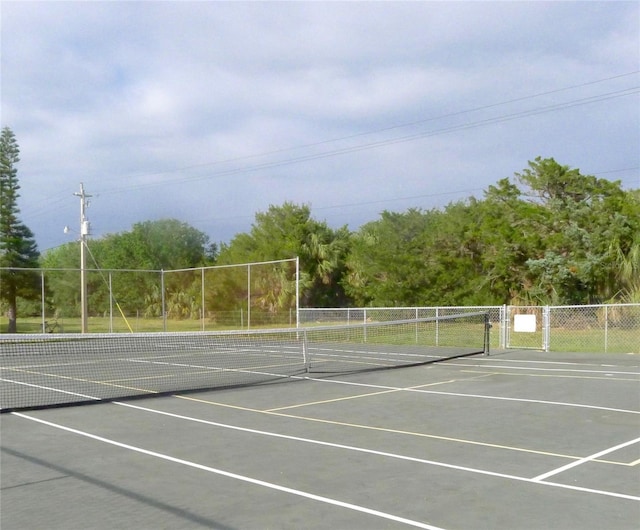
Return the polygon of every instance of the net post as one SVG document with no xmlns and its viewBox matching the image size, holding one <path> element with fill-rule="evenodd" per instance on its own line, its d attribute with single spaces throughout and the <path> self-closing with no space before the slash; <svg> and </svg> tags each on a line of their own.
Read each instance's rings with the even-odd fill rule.
<svg viewBox="0 0 640 530">
<path fill-rule="evenodd" d="M 490 318 L 490 314 L 487 312 L 484 317 L 485 322 L 484 325 L 485 336 L 484 339 L 484 355 L 490 355 L 490 331 L 491 327 Z"/>
<path fill-rule="evenodd" d="M 305 370 L 307 374 L 311 372 L 310 359 L 308 349 L 307 335 L 307 331 L 303 329 L 302 336 L 302 349 L 303 359 Z"/>
</svg>

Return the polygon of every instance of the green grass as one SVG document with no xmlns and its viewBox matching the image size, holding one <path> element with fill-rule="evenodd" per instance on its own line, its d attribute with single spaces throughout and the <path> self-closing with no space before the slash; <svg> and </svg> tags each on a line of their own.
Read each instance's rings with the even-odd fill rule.
<svg viewBox="0 0 640 530">
<path fill-rule="evenodd" d="M 631 353 L 640 353 L 640 329 L 630 329 L 610 327 L 605 335 L 604 329 L 569 330 L 567 329 L 552 329 L 550 335 L 551 351 L 590 352 Z"/>
<path fill-rule="evenodd" d="M 577 329 L 553 328 L 550 331 L 550 351 L 564 352 L 621 353 L 640 353 L 640 329 L 633 329 L 614 327 L 610 327 L 605 335 L 605 329 Z M 532 333 L 511 333 L 510 346 L 515 349 L 524 348 L 541 349 L 543 345 L 542 331 Z"/>
<path fill-rule="evenodd" d="M 171 332 L 203 331 L 203 324 L 201 320 L 181 320 L 167 319 L 165 330 L 162 318 L 143 318 L 133 317 L 126 320 L 121 317 L 112 320 L 108 317 L 89 317 L 87 327 L 89 333 L 100 333 L 161 332 L 166 331 Z M 18 333 L 42 333 L 42 319 L 38 317 L 24 317 L 17 320 Z M 58 318 L 56 333 L 81 333 L 81 318 Z M 240 325 L 236 326 L 230 324 L 205 321 L 204 331 L 219 331 L 240 329 Z M 7 316 L 1 316 L 0 321 L 0 333 L 6 333 L 8 322 Z M 276 325 L 260 325 L 257 318 L 256 323 L 251 325 L 252 329 L 280 327 Z M 288 323 L 281 327 L 289 327 Z M 245 324 L 243 329 L 247 329 Z"/>
</svg>

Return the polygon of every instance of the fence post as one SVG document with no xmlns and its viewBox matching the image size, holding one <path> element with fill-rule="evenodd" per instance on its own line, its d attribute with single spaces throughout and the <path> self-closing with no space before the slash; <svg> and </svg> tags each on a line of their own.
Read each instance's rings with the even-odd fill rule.
<svg viewBox="0 0 640 530">
<path fill-rule="evenodd" d="M 247 329 L 251 329 L 251 266 L 249 263 L 247 266 Z"/>
<path fill-rule="evenodd" d="M 548 352 L 550 348 L 550 315 L 551 311 L 549 306 L 543 306 L 542 311 L 542 316 L 543 324 L 542 322 L 543 330 L 543 351 Z"/>
<path fill-rule="evenodd" d="M 503 350 L 507 348 L 507 337 L 508 315 L 508 309 L 506 304 L 503 304 L 500 310 L 500 346 Z"/>
<path fill-rule="evenodd" d="M 296 256 L 295 261 L 295 310 L 296 328 L 300 327 L 300 304 L 299 300 L 300 294 L 299 288 L 300 272 L 299 273 L 300 265 L 299 256 Z"/>
<path fill-rule="evenodd" d="M 604 350 L 606 354 L 608 351 L 608 305 L 604 305 L 604 314 L 605 318 L 604 327 Z"/>
<path fill-rule="evenodd" d="M 164 270 L 160 270 L 161 278 L 161 307 L 163 322 L 163 331 L 166 332 L 167 330 L 167 321 L 166 302 L 165 297 Z"/>
<path fill-rule="evenodd" d="M 201 269 L 201 327 L 202 331 L 205 331 L 205 269 L 203 266 Z"/>
<path fill-rule="evenodd" d="M 366 328 L 367 320 L 367 309 L 365 308 L 363 312 L 363 334 L 364 334 L 363 338 L 365 343 L 367 342 L 367 326 Z"/>
<path fill-rule="evenodd" d="M 114 331 L 113 326 L 113 301 L 114 299 L 112 283 L 112 273 L 113 272 L 109 271 L 108 276 L 109 299 L 109 331 L 112 332 Z"/>
<path fill-rule="evenodd" d="M 46 315 L 45 294 L 45 281 L 44 270 L 41 270 L 41 319 L 42 333 L 46 332 Z"/>
</svg>

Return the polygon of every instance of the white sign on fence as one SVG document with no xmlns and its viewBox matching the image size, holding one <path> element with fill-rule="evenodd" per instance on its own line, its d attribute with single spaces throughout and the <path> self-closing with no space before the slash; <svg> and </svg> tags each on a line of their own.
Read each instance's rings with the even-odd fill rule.
<svg viewBox="0 0 640 530">
<path fill-rule="evenodd" d="M 532 333 L 536 331 L 536 314 L 520 314 L 518 315 L 514 315 L 514 332 L 521 332 Z"/>
</svg>

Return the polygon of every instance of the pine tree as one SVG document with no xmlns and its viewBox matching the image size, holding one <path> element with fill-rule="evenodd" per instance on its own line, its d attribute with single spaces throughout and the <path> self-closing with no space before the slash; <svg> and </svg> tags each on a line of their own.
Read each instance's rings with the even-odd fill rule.
<svg viewBox="0 0 640 530">
<path fill-rule="evenodd" d="M 15 136 L 9 127 L 4 127 L 0 134 L 0 267 L 9 268 L 0 270 L 0 302 L 4 302 L 3 307 L 6 307 L 8 319 L 8 333 L 15 333 L 17 329 L 17 302 L 19 297 L 31 298 L 38 295 L 37 283 L 38 277 L 32 271 L 18 270 L 38 267 L 39 254 L 33 234 L 29 228 L 20 221 L 18 215 L 20 211 L 17 204 L 20 186 L 18 182 L 16 165 L 19 161 L 19 149 Z"/>
</svg>

